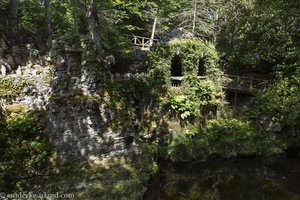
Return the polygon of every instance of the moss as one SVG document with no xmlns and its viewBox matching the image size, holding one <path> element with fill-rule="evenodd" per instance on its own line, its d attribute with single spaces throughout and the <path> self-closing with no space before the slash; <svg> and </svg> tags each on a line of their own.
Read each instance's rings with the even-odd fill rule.
<svg viewBox="0 0 300 200">
<path fill-rule="evenodd" d="M 53 77 L 52 73 L 48 74 L 42 75 L 42 80 L 49 84 L 50 85 L 52 83 Z"/>
<path fill-rule="evenodd" d="M 25 79 L 18 79 L 11 77 L 7 77 L 9 78 L 0 78 L 0 98 L 6 99 L 7 100 L 11 100 L 18 96 L 22 96 L 22 92 L 25 86 L 28 85 L 28 81 Z"/>
<path fill-rule="evenodd" d="M 14 105 L 10 105 L 6 107 L 6 112 L 11 113 L 19 113 L 17 114 L 25 113 L 29 110 L 28 106 L 23 104 L 12 104 Z"/>
<path fill-rule="evenodd" d="M 100 99 L 96 97 L 90 96 L 79 94 L 77 94 L 77 95 L 69 97 L 51 96 L 49 99 L 50 102 L 54 102 L 54 103 L 63 105 L 68 104 L 76 106 L 77 105 L 88 104 L 92 104 L 100 101 Z"/>
<path fill-rule="evenodd" d="M 139 80 L 133 80 L 124 82 L 112 80 L 106 84 L 104 93 L 110 110 L 113 115 L 110 126 L 114 131 L 118 131 L 133 130 L 136 117 L 137 113 L 136 114 L 137 109 L 138 93 L 138 84 Z"/>
<path fill-rule="evenodd" d="M 74 100 L 77 102 L 82 102 L 90 104 L 97 102 L 101 101 L 100 100 L 98 97 L 83 95 L 77 94 L 79 95 L 75 95 L 74 98 Z"/>
</svg>

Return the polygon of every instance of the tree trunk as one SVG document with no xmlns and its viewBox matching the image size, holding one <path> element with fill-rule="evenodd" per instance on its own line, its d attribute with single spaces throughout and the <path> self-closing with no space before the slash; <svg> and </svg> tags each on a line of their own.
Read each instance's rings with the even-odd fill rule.
<svg viewBox="0 0 300 200">
<path fill-rule="evenodd" d="M 19 4 L 19 0 L 10 0 L 10 7 L 8 17 L 8 25 L 11 30 L 14 31 L 17 29 L 18 21 L 18 12 Z"/>
<path fill-rule="evenodd" d="M 93 7 L 93 1 L 90 2 L 85 5 L 85 7 L 86 17 L 89 31 L 94 42 L 96 46 L 96 48 L 100 57 L 102 57 L 104 53 L 103 47 L 100 36 L 101 34 L 99 22 L 98 13 Z"/>
<path fill-rule="evenodd" d="M 78 28 L 78 17 L 77 10 L 78 4 L 77 0 L 74 0 L 73 3 L 73 12 L 74 24 L 75 34 L 78 34 L 79 33 Z"/>
<path fill-rule="evenodd" d="M 153 43 L 155 36 L 156 26 L 158 17 L 158 13 L 157 13 L 154 19 L 152 30 L 150 44 L 151 47 L 153 44 Z"/>
<path fill-rule="evenodd" d="M 193 35 L 195 35 L 195 31 L 196 21 L 197 8 L 197 4 L 196 0 L 194 0 L 194 9 L 193 18 L 193 22 L 192 31 Z"/>
<path fill-rule="evenodd" d="M 45 8 L 45 32 L 47 36 L 47 45 L 50 46 L 51 44 L 52 37 L 51 32 L 51 0 L 45 0 L 44 4 Z"/>
</svg>

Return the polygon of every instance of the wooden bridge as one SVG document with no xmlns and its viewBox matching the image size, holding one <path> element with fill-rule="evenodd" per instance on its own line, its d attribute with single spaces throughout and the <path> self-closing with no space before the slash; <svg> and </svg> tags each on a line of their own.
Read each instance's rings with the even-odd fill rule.
<svg viewBox="0 0 300 200">
<path fill-rule="evenodd" d="M 222 77 L 224 81 L 223 86 L 222 86 L 225 91 L 228 91 L 236 93 L 241 93 L 255 96 L 265 90 L 268 82 L 267 80 L 254 78 L 248 77 L 239 76 L 227 74 L 222 75 Z M 172 76 L 171 79 L 171 83 L 173 87 L 179 87 L 184 78 L 183 76 Z M 198 76 L 199 79 L 205 79 L 208 77 L 204 76 Z"/>
<path fill-rule="evenodd" d="M 151 46 L 157 42 L 159 41 L 157 39 L 153 39 L 145 37 L 137 36 L 133 36 L 132 40 L 131 40 L 134 45 L 135 46 L 141 48 L 143 50 L 149 50 Z"/>
<path fill-rule="evenodd" d="M 228 91 L 247 94 L 253 95 L 256 95 L 264 91 L 266 88 L 268 82 L 267 80 L 250 77 L 245 77 L 233 75 L 225 74 L 223 76 L 225 80 L 227 80 L 223 86 L 224 89 Z"/>
</svg>

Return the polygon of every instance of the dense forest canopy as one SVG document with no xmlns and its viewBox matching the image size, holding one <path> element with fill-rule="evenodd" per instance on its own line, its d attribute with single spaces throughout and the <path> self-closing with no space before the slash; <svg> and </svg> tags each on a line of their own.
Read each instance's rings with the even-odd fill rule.
<svg viewBox="0 0 300 200">
<path fill-rule="evenodd" d="M 122 44 L 126 42 L 126 35 L 137 35 L 149 37 L 155 32 L 155 39 L 160 37 L 176 27 L 183 27 L 191 31 L 203 40 L 207 40 L 215 43 L 222 54 L 224 59 L 238 66 L 262 68 L 268 70 L 279 64 L 292 64 L 299 59 L 299 29 L 300 25 L 299 2 L 288 0 L 265 1 L 245 0 L 241 1 L 233 0 L 169 0 L 165 1 L 157 0 L 114 0 L 96 1 L 64 0 L 60 1 L 54 0 L 6 0 L 1 2 L 1 13 L 0 29 L 26 29 L 34 32 L 51 36 L 56 39 L 62 36 L 77 34 L 86 34 L 90 31 L 95 36 L 99 33 L 99 41 L 105 50 L 110 50 L 112 44 Z"/>
</svg>

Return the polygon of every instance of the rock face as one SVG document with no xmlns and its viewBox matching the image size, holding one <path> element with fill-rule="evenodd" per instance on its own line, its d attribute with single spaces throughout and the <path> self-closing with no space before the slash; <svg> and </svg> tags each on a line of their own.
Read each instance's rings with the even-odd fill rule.
<svg viewBox="0 0 300 200">
<path fill-rule="evenodd" d="M 4 109 L 8 106 L 15 105 L 19 104 L 27 107 L 31 110 L 45 110 L 48 103 L 48 99 L 50 92 L 51 71 L 52 67 L 51 65 L 45 65 L 47 66 L 39 67 L 19 66 L 18 70 L 14 74 L 10 73 L 11 74 L 6 74 L 5 67 L 1 67 L 2 75 L 0 73 L 0 79 L 4 82 L 8 80 L 12 81 L 12 85 L 7 88 L 2 85 L 3 89 L 8 90 L 3 93 L 10 93 L 10 90 L 15 90 L 15 87 L 20 87 L 23 85 L 18 94 L 15 96 L 7 98 L 0 98 L 0 103 L 4 108 Z M 9 87 L 14 87 L 14 89 Z"/>
<path fill-rule="evenodd" d="M 188 39 L 195 38 L 194 35 L 190 32 L 182 28 L 179 28 L 175 29 L 166 35 L 161 39 L 159 43 L 161 44 L 165 44 L 173 40 L 177 40 Z"/>
<path fill-rule="evenodd" d="M 42 65 L 48 65 L 51 63 L 46 63 L 48 59 L 45 59 L 46 55 L 45 51 L 37 46 L 41 46 L 32 38 L 37 37 L 32 33 L 24 31 L 19 31 L 15 34 L 11 34 L 10 32 L 5 31 L 0 34 L 0 66 L 2 65 L 6 68 L 6 72 L 9 73 L 14 70 L 17 70 L 19 66 L 31 66 L 35 63 Z"/>
<path fill-rule="evenodd" d="M 106 101 L 103 95 L 103 89 L 101 81 L 101 76 L 95 71 L 94 71 L 81 60 L 81 51 L 65 51 L 65 59 L 59 64 L 55 70 L 52 85 L 52 91 L 49 103 L 49 125 L 50 137 L 59 158 L 63 161 L 67 161 L 71 162 L 75 161 L 86 160 L 96 163 L 101 162 L 101 159 L 113 155 L 117 155 L 127 150 L 131 144 L 129 135 L 122 133 L 116 133 L 109 130 L 108 118 L 111 118 L 109 108 L 105 108 Z"/>
</svg>

